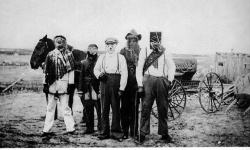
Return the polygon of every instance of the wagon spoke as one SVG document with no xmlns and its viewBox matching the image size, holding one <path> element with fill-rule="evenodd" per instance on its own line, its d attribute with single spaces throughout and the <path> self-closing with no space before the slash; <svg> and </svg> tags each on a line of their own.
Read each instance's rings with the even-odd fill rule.
<svg viewBox="0 0 250 150">
<path fill-rule="evenodd" d="M 176 107 L 177 106 L 183 108 L 185 108 L 180 105 L 175 103 L 176 102 L 171 101 L 173 102 L 169 103 L 170 104 L 173 106 L 172 103 L 176 104 Z"/>
<path fill-rule="evenodd" d="M 170 107 L 170 108 L 174 108 L 177 113 L 180 114 L 180 112 L 175 108 L 177 107 L 172 106 L 174 107 Z M 170 105 L 172 105 L 171 103 Z"/>
<path fill-rule="evenodd" d="M 174 119 L 173 111 L 172 113 L 171 107 L 169 107 L 171 114 L 171 115 Z"/>
</svg>

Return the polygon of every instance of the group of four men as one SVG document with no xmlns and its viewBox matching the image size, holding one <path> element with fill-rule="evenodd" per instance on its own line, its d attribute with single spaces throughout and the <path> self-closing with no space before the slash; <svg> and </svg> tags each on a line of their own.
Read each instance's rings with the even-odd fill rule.
<svg viewBox="0 0 250 150">
<path fill-rule="evenodd" d="M 98 46 L 94 44 L 89 45 L 86 59 L 82 61 L 81 72 L 79 82 L 78 93 L 84 105 L 87 120 L 86 123 L 87 128 L 85 133 L 90 134 L 94 132 L 94 107 L 97 109 L 98 123 L 97 127 L 99 131 L 98 139 L 103 139 L 112 138 L 119 139 L 127 139 L 129 135 L 132 137 L 137 136 L 137 140 L 141 143 L 145 140 L 145 136 L 150 133 L 150 115 L 155 98 L 159 116 L 158 134 L 162 135 L 162 140 L 171 141 L 171 138 L 168 133 L 167 117 L 168 109 L 168 91 L 175 74 L 175 65 L 171 56 L 160 43 L 159 37 L 156 35 L 150 38 L 151 49 L 142 51 L 138 43 L 142 36 L 133 30 L 124 37 L 127 41 L 127 46 L 118 53 L 115 51 L 118 40 L 114 38 L 107 38 L 105 41 L 105 47 L 106 53 L 98 56 Z M 68 93 L 72 91 L 74 82 L 74 65 L 71 52 L 67 50 L 66 38 L 62 36 L 56 36 L 54 40 L 56 49 L 48 54 L 45 63 L 45 73 L 47 86 L 43 89 L 49 93 L 49 97 L 43 134 L 48 134 L 50 129 L 53 125 L 56 102 L 53 97 L 59 95 L 62 105 L 62 111 L 68 134 L 74 134 L 74 120 L 70 109 L 67 104 L 68 95 L 63 93 Z M 141 110 L 140 125 L 138 132 L 138 110 L 140 97 L 142 106 Z M 112 117 L 111 130 L 109 122 L 110 106 L 112 109 Z"/>
</svg>

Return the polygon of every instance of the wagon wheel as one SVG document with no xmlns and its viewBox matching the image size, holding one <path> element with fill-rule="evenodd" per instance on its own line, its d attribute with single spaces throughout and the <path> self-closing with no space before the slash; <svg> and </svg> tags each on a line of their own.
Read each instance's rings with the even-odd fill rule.
<svg viewBox="0 0 250 150">
<path fill-rule="evenodd" d="M 216 111 L 217 111 L 221 104 L 223 99 L 223 86 L 222 82 L 220 78 L 216 73 L 210 72 L 203 78 L 199 84 L 198 90 L 199 94 L 199 101 L 202 108 L 206 113 L 212 113 Z"/>
<path fill-rule="evenodd" d="M 184 110 L 184 109 L 186 105 L 186 96 L 185 91 L 182 85 L 178 80 L 174 79 L 172 85 L 173 85 L 169 91 L 168 99 L 169 103 L 168 112 L 168 120 L 170 121 L 174 120 L 180 116 Z M 158 115 L 157 106 L 154 104 L 152 111 L 153 117 L 154 115 L 157 119 L 158 117 Z"/>
</svg>

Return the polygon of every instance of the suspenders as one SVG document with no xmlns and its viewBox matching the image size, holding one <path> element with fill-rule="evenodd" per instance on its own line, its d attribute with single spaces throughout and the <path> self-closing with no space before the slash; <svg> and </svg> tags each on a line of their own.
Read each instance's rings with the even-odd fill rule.
<svg viewBox="0 0 250 150">
<path fill-rule="evenodd" d="M 119 61 L 119 54 L 117 54 L 117 69 L 115 73 L 114 74 L 118 74 L 119 73 L 119 66 L 120 68 Z M 106 58 L 106 54 L 105 54 L 102 61 L 102 67 L 104 71 L 105 72 L 106 72 L 105 69 L 106 64 L 105 63 Z M 117 72 L 118 72 L 118 73 L 117 73 Z"/>
</svg>

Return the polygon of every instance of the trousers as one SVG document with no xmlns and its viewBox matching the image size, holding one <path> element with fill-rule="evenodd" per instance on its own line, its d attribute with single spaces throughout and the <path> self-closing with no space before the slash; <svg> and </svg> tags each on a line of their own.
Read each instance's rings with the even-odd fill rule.
<svg viewBox="0 0 250 150">
<path fill-rule="evenodd" d="M 71 110 L 68 105 L 69 96 L 66 94 L 59 94 L 59 97 L 58 95 L 61 104 L 62 112 L 62 113 L 66 127 L 67 132 L 70 132 L 75 130 L 74 127 L 74 121 Z M 54 120 L 55 109 L 56 107 L 57 101 L 54 94 L 48 94 L 48 103 L 47 107 L 46 114 L 45 122 L 43 132 L 48 132 L 51 128 L 53 126 Z"/>
<path fill-rule="evenodd" d="M 108 74 L 107 76 L 107 80 L 103 81 L 102 80 L 100 85 L 101 101 L 101 110 L 102 114 L 101 118 L 102 126 L 100 134 L 103 135 L 110 135 L 109 115 L 110 111 L 110 107 L 111 105 L 112 112 L 112 116 L 111 133 L 122 133 L 120 122 L 120 100 L 118 94 L 119 89 L 120 85 L 120 78 L 121 78 L 120 74 Z"/>
<path fill-rule="evenodd" d="M 169 83 L 166 77 L 158 77 L 147 75 L 145 75 L 143 79 L 144 92 L 145 92 L 144 96 L 142 98 L 142 105 L 140 125 L 140 134 L 145 135 L 143 136 L 150 134 L 150 116 L 153 104 L 155 99 L 156 99 L 157 108 L 158 112 L 158 134 L 161 135 L 168 135 L 168 122 L 167 124 L 168 116 L 167 117 L 168 109 L 168 104 L 169 106 L 168 97 Z"/>
<path fill-rule="evenodd" d="M 134 82 L 130 84 L 127 84 L 126 88 L 125 88 L 123 97 L 121 99 L 121 123 L 123 132 L 128 135 L 128 132 L 130 132 L 130 136 L 132 136 L 137 135 L 138 129 L 138 116 L 139 100 L 136 96 L 137 88 Z"/>
<path fill-rule="evenodd" d="M 94 107 L 96 110 L 98 122 L 97 125 L 98 130 L 101 130 L 101 107 L 100 100 L 85 100 L 86 114 L 87 121 L 86 122 L 87 131 L 94 131 Z"/>
</svg>

